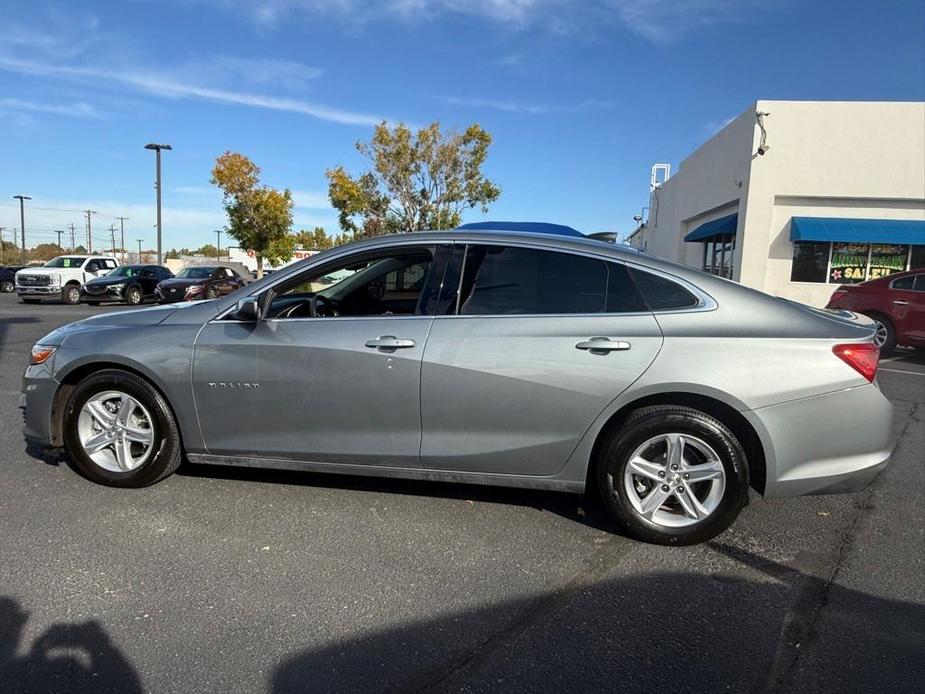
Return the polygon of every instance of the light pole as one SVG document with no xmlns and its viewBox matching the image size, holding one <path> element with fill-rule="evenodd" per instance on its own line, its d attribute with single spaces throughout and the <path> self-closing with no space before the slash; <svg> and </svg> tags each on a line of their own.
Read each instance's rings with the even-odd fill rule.
<svg viewBox="0 0 925 694">
<path fill-rule="evenodd" d="M 220 242 L 223 231 L 218 229 L 213 231 L 217 234 L 217 247 L 216 245 L 217 253 L 217 259 L 221 260 L 221 246 Z"/>
<path fill-rule="evenodd" d="M 157 214 L 157 264 L 162 265 L 162 232 L 161 209 L 161 150 L 172 150 L 172 146 L 168 144 L 160 144 L 150 143 L 145 145 L 145 149 L 156 151 L 156 190 L 157 194 L 156 198 Z"/>
<path fill-rule="evenodd" d="M 15 199 L 19 199 L 20 203 L 21 221 L 21 260 L 22 266 L 26 264 L 25 228 L 24 217 L 24 200 L 31 200 L 31 197 L 19 194 L 12 197 Z"/>
<path fill-rule="evenodd" d="M 121 234 L 120 238 L 121 260 L 122 264 L 125 265 L 125 250 L 124 227 L 124 222 L 130 218 L 122 217 L 118 217 L 120 224 L 120 230 Z"/>
<path fill-rule="evenodd" d="M 136 239 L 138 244 L 138 263 L 141 264 L 143 263 L 142 256 L 142 239 Z"/>
<path fill-rule="evenodd" d="M 63 248 L 61 244 L 61 240 L 62 234 L 65 232 L 62 230 L 55 230 L 58 239 L 57 243 L 59 250 L 63 251 Z"/>
</svg>

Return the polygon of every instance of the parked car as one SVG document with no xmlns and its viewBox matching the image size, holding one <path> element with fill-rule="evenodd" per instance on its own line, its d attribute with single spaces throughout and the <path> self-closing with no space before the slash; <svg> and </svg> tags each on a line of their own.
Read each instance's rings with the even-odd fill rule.
<svg viewBox="0 0 925 694">
<path fill-rule="evenodd" d="M 712 538 L 732 523 L 746 502 L 750 486 L 767 497 L 849 492 L 866 487 L 889 461 L 892 407 L 874 382 L 879 361 L 872 321 L 856 314 L 827 312 L 773 297 L 695 270 L 623 250 L 610 243 L 542 234 L 456 230 L 394 235 L 356 242 L 312 256 L 216 301 L 104 314 L 57 329 L 36 343 L 24 379 L 24 436 L 42 446 L 65 447 L 79 472 L 99 483 L 121 487 L 147 486 L 171 474 L 184 458 L 196 462 L 549 489 L 577 493 L 593 488 L 620 527 L 639 540 L 684 545 Z M 320 278 L 339 278 L 320 290 Z"/>
<path fill-rule="evenodd" d="M 127 265 L 116 268 L 104 276 L 89 280 L 81 289 L 81 301 L 91 305 L 98 305 L 103 302 L 118 302 L 130 305 L 140 305 L 144 300 L 154 298 L 156 285 L 162 281 L 173 277 L 173 273 L 165 267 L 154 265 Z"/>
<path fill-rule="evenodd" d="M 0 266 L 0 293 L 12 293 L 15 289 L 15 275 L 18 270 L 23 269 L 23 266 Z"/>
<path fill-rule="evenodd" d="M 110 256 L 81 254 L 59 256 L 45 263 L 42 267 L 22 269 L 16 273 L 15 279 L 16 291 L 23 303 L 39 303 L 42 298 L 58 298 L 66 304 L 76 304 L 80 302 L 81 288 L 87 281 L 107 273 L 118 266 L 116 259 Z"/>
<path fill-rule="evenodd" d="M 182 269 L 172 278 L 159 283 L 155 291 L 155 298 L 160 303 L 166 303 L 182 301 L 193 301 L 203 299 L 212 299 L 226 295 L 238 289 L 246 284 L 244 278 L 231 268 L 220 266 L 187 266 Z"/>
<path fill-rule="evenodd" d="M 883 352 L 889 352 L 899 345 L 925 349 L 925 267 L 913 270 L 894 274 L 857 284 L 839 286 L 830 298 L 827 309 L 845 309 L 866 315 L 876 323 L 876 342 Z"/>
</svg>

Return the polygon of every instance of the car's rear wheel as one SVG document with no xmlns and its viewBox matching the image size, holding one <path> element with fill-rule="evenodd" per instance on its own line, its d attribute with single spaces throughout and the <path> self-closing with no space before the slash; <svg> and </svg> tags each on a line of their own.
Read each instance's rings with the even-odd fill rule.
<svg viewBox="0 0 925 694">
<path fill-rule="evenodd" d="M 61 299 L 65 304 L 72 305 L 80 304 L 80 287 L 75 284 L 65 286 L 62 290 Z"/>
<path fill-rule="evenodd" d="M 598 465 L 597 486 L 612 517 L 633 537 L 646 542 L 669 545 L 686 545 L 706 541 L 724 531 L 737 517 L 748 498 L 748 477 L 747 462 L 742 446 L 728 427 L 714 417 L 688 407 L 660 405 L 640 408 L 633 413 L 602 447 Z"/>
<path fill-rule="evenodd" d="M 3 280 L 0 284 L 0 292 L 5 293 L 12 293 L 15 288 L 14 282 L 11 280 Z"/>
<path fill-rule="evenodd" d="M 142 294 L 141 290 L 137 287 L 130 287 L 127 291 L 125 296 L 127 304 L 132 305 L 139 305 L 142 300 Z"/>
<path fill-rule="evenodd" d="M 875 322 L 876 328 L 874 339 L 882 354 L 887 354 L 893 351 L 897 344 L 895 328 L 889 318 L 877 313 L 871 313 L 867 316 Z"/>
<path fill-rule="evenodd" d="M 142 487 L 160 480 L 175 471 L 183 458 L 179 432 L 175 419 L 167 403 L 158 391 L 145 380 L 131 373 L 115 370 L 103 370 L 81 381 L 72 393 L 64 413 L 64 441 L 73 464 L 81 474 L 98 483 L 119 487 Z"/>
</svg>

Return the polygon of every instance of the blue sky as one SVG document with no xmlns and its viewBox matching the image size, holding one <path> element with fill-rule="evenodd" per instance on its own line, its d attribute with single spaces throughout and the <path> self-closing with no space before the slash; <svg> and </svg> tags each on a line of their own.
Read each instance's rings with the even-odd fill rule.
<svg viewBox="0 0 925 694">
<path fill-rule="evenodd" d="M 352 144 L 370 136 L 373 124 L 382 119 L 461 128 L 477 121 L 495 137 L 486 170 L 504 191 L 489 213 L 468 212 L 466 222 L 484 219 L 541 220 L 569 224 L 583 231 L 631 231 L 633 217 L 646 202 L 650 166 L 662 161 L 675 164 L 756 99 L 925 100 L 925 4 L 920 0 L 814 2 L 810 0 L 379 0 L 121 0 L 117 2 L 48 3 L 0 2 L 0 227 L 19 227 L 16 193 L 28 194 L 27 245 L 56 239 L 53 229 L 85 225 L 79 210 L 94 209 L 94 244 L 101 246 L 117 216 L 127 216 L 126 239 L 154 242 L 153 154 L 142 148 L 147 141 L 169 142 L 175 149 L 164 155 L 164 247 L 196 246 L 213 241 L 224 220 L 220 199 L 207 180 L 215 156 L 228 149 L 246 153 L 263 168 L 265 183 L 295 191 L 295 228 L 321 225 L 336 233 L 336 216 L 327 203 L 324 169 L 341 163 L 356 173 L 363 165 Z"/>
</svg>

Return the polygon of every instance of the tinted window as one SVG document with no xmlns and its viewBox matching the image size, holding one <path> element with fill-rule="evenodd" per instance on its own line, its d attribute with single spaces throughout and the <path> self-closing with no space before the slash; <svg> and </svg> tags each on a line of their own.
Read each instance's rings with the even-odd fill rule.
<svg viewBox="0 0 925 694">
<path fill-rule="evenodd" d="M 584 313 L 599 313 L 604 310 L 607 294 L 607 270 L 605 262 L 571 254 L 503 246 L 469 246 L 464 266 L 459 313 L 463 315 L 506 315 Z"/>
<path fill-rule="evenodd" d="M 915 276 L 911 275 L 909 276 L 894 280 L 891 284 L 891 288 L 895 289 L 912 290 L 914 285 Z"/>
<path fill-rule="evenodd" d="M 793 253 L 791 275 L 791 282 L 815 282 L 822 283 L 826 282 L 830 247 L 829 242 L 794 242 L 793 247 Z"/>
<path fill-rule="evenodd" d="M 628 270 L 624 265 L 616 263 L 607 263 L 608 275 L 608 289 L 606 307 L 606 313 L 618 313 L 647 311 L 647 307 Z"/>
<path fill-rule="evenodd" d="M 915 279 L 914 290 L 919 291 L 925 292 L 925 275 L 917 275 Z"/>
<path fill-rule="evenodd" d="M 655 274 L 639 270 L 633 269 L 632 276 L 650 309 L 654 311 L 665 310 L 673 310 L 689 308 L 698 305 L 698 299 L 682 286 L 675 282 Z"/>
</svg>

